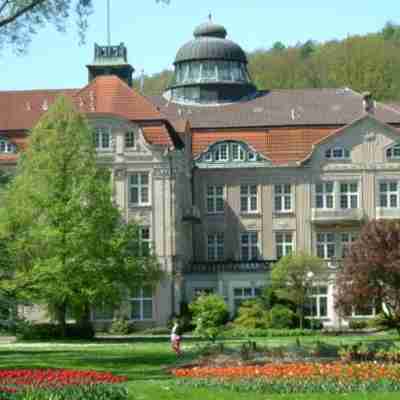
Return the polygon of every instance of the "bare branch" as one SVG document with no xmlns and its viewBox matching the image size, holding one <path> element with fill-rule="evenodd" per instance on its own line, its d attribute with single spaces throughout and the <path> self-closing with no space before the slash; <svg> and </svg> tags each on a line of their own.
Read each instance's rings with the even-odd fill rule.
<svg viewBox="0 0 400 400">
<path fill-rule="evenodd" d="M 0 28 L 15 21 L 17 18 L 26 13 L 30 11 L 39 5 L 45 2 L 47 0 L 34 0 L 26 6 L 22 8 L 14 14 L 5 18 L 1 19 L 0 20 Z"/>
</svg>

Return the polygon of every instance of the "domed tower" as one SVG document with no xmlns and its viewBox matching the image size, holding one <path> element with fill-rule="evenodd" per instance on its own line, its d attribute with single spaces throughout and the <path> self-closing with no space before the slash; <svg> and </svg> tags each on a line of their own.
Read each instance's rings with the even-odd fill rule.
<svg viewBox="0 0 400 400">
<path fill-rule="evenodd" d="M 175 70 L 174 78 L 163 96 L 170 101 L 179 103 L 213 105 L 221 103 L 228 103 L 238 101 L 252 96 L 256 93 L 256 89 L 252 82 L 247 69 L 248 60 L 245 53 L 240 46 L 226 38 L 227 32 L 223 26 L 213 23 L 210 18 L 209 22 L 199 25 L 194 31 L 194 39 L 183 45 L 178 51 L 174 62 Z"/>
</svg>

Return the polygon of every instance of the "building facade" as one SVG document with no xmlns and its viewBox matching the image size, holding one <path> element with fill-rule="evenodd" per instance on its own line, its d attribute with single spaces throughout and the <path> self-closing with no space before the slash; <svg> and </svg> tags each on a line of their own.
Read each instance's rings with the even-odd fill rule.
<svg viewBox="0 0 400 400">
<path fill-rule="evenodd" d="M 257 91 L 248 72 L 246 54 L 237 44 L 227 39 L 227 29 L 210 21 L 196 28 L 193 39 L 179 48 L 175 61 L 175 77 L 162 96 L 146 98 L 129 87 L 133 69 L 127 62 L 125 46 L 96 46 L 94 63 L 88 65 L 90 82 L 85 88 L 55 91 L 0 92 L 0 161 L 2 168 L 12 169 L 25 145 L 27 133 L 58 95 L 70 97 L 77 109 L 86 114 L 94 129 L 99 162 L 111 168 L 115 199 L 127 221 L 134 218 L 140 224 L 143 248 L 154 251 L 167 275 L 155 288 L 139 288 L 127 298 L 122 307 L 128 317 L 145 325 L 163 325 L 173 313 L 179 313 L 181 302 L 189 302 L 200 292 L 220 293 L 225 299 L 233 316 L 242 301 L 259 295 L 268 282 L 270 270 L 277 259 L 292 252 L 302 251 L 317 255 L 325 261 L 328 279 L 313 288 L 307 315 L 322 320 L 324 325 L 335 327 L 345 324 L 349 318 L 372 317 L 376 311 L 373 304 L 354 310 L 345 318 L 338 316 L 334 308 L 335 272 L 364 222 L 373 218 L 400 218 L 400 112 L 387 105 L 375 102 L 370 95 L 361 95 L 348 88 L 328 89 Z M 109 323 L 114 313 L 99 306 L 94 308 L 93 318 L 98 324 Z"/>
</svg>

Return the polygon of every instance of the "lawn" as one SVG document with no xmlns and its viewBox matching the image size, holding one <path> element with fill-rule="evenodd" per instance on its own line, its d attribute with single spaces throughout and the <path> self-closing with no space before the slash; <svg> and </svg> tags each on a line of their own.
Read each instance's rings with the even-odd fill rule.
<svg viewBox="0 0 400 400">
<path fill-rule="evenodd" d="M 171 352 L 168 341 L 164 339 L 142 340 L 138 339 L 134 341 L 78 343 L 18 343 L 10 345 L 0 345 L 0 368 L 64 368 L 91 369 L 101 371 L 107 371 L 128 376 L 129 380 L 128 385 L 131 399 L 150 400 L 156 399 L 163 400 L 182 399 L 189 400 L 200 399 L 205 400 L 226 399 L 233 400 L 246 398 L 250 394 L 233 392 L 228 390 L 194 389 L 181 385 L 169 375 L 167 368 L 178 364 L 176 356 Z M 372 400 L 394 400 L 399 398 L 399 393 L 356 393 L 349 395 L 323 395 L 323 399 Z M 321 394 L 275 396 L 252 393 L 251 398 L 256 400 L 260 399 L 277 400 L 321 400 Z M 185 355 L 178 363 L 186 363 L 191 361 L 197 354 L 199 343 L 187 340 L 183 347 Z M 322 340 L 337 343 L 348 343 L 363 340 L 377 340 L 373 337 L 331 337 Z M 294 342 L 294 338 L 275 338 L 256 340 L 271 346 Z M 301 341 L 310 342 L 316 338 L 304 337 Z M 236 346 L 239 341 L 229 341 L 227 345 Z M 395 337 L 384 336 L 377 339 L 395 339 Z"/>
</svg>

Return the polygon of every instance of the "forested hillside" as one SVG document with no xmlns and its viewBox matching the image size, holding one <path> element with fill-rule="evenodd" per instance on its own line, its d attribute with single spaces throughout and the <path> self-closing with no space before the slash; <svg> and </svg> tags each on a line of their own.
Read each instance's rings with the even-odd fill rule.
<svg viewBox="0 0 400 400">
<path fill-rule="evenodd" d="M 363 36 L 350 36 L 343 40 L 337 40 L 321 43 L 310 40 L 292 47 L 286 47 L 282 42 L 276 42 L 271 49 L 261 49 L 248 54 L 250 73 L 258 89 L 300 88 L 341 87 L 350 87 L 359 92 L 370 91 L 377 100 L 400 100 L 400 26 L 389 22 L 381 31 Z M 144 76 L 144 94 L 149 95 L 159 94 L 164 90 L 172 76 L 172 71 L 166 70 L 151 76 Z M 140 78 L 133 83 L 137 89 L 140 85 Z"/>
</svg>

